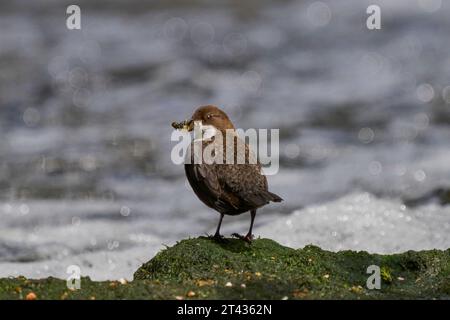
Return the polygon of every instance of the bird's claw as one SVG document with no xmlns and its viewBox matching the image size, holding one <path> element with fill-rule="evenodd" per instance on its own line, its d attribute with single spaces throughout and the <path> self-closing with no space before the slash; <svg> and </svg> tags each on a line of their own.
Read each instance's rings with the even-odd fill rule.
<svg viewBox="0 0 450 320">
<path fill-rule="evenodd" d="M 210 235 L 209 238 L 217 242 L 223 243 L 227 241 L 227 239 L 223 236 L 219 234 L 214 234 L 216 235 Z"/>
<path fill-rule="evenodd" d="M 248 234 L 245 236 L 239 235 L 241 234 L 233 233 L 232 236 L 236 238 L 240 239 L 250 244 L 251 244 L 252 240 L 253 240 L 253 236 L 252 234 Z"/>
</svg>

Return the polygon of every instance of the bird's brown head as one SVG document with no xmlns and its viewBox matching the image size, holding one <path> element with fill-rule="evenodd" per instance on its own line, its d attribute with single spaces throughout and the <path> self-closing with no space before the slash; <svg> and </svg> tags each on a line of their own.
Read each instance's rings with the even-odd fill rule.
<svg viewBox="0 0 450 320">
<path fill-rule="evenodd" d="M 201 122 L 201 126 L 212 126 L 219 130 L 224 131 L 228 129 L 235 129 L 234 125 L 229 118 L 226 113 L 217 107 L 212 105 L 205 105 L 207 106 L 202 106 L 196 109 L 191 118 L 191 119 L 178 123 L 176 122 L 172 123 L 172 126 L 177 129 L 184 129 L 188 131 L 193 131 L 195 122 Z"/>
<path fill-rule="evenodd" d="M 223 131 L 227 129 L 235 129 L 232 123 L 226 113 L 217 107 L 212 105 L 208 105 L 206 106 L 202 106 L 196 109 L 191 119 L 193 121 L 201 121 L 203 126 L 210 125 L 215 127 L 215 128 Z"/>
</svg>

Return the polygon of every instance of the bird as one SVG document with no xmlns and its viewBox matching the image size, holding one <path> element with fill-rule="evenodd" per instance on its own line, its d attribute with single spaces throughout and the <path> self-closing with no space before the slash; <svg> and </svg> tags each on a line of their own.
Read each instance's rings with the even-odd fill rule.
<svg viewBox="0 0 450 320">
<path fill-rule="evenodd" d="M 252 231 L 257 210 L 271 202 L 279 202 L 284 201 L 281 197 L 269 191 L 267 179 L 262 170 L 261 165 L 254 155 L 249 145 L 237 136 L 235 127 L 226 113 L 215 105 L 205 105 L 197 108 L 190 119 L 180 123 L 172 123 L 173 127 L 178 129 L 183 128 L 189 131 L 193 131 L 196 125 L 200 125 L 204 134 L 191 142 L 189 155 L 191 161 L 185 161 L 184 167 L 187 179 L 194 192 L 203 203 L 221 214 L 215 233 L 212 238 L 219 241 L 225 241 L 224 237 L 219 232 L 225 215 L 234 216 L 249 212 L 251 220 L 248 232 L 244 237 L 234 232 L 233 236 L 250 243 L 253 239 Z M 213 157 L 211 161 L 196 161 L 194 149 L 196 144 L 201 146 L 200 150 L 204 150 L 209 146 Z M 233 152 L 230 164 L 225 157 L 227 150 Z M 237 161 L 240 156 L 241 162 Z M 235 145 L 230 145 L 231 141 Z"/>
</svg>

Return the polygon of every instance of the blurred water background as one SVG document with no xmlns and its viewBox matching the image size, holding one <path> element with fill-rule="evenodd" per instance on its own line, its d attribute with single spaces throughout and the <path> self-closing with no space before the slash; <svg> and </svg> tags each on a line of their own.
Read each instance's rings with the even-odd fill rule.
<svg viewBox="0 0 450 320">
<path fill-rule="evenodd" d="M 252 1 L 161 1 L 80 1 L 82 30 L 68 30 L 65 25 L 67 1 L 17 0 L 0 2 L 0 276 L 66 277 L 66 267 L 75 264 L 94 279 L 131 279 L 134 270 L 164 246 L 184 238 L 213 232 L 219 216 L 199 202 L 186 182 L 183 168 L 170 162 L 172 121 L 186 119 L 198 105 L 215 104 L 223 108 L 239 128 L 280 128 L 280 172 L 268 178 L 271 190 L 286 199 L 282 204 L 271 204 L 258 212 L 255 234 L 295 247 L 312 243 L 330 250 L 352 249 L 383 253 L 450 247 L 450 125 L 450 2 L 437 0 L 399 1 Z M 366 7 L 371 4 L 381 5 L 382 30 L 370 31 L 366 28 Z M 223 233 L 247 232 L 249 215 L 224 218 Z"/>
</svg>

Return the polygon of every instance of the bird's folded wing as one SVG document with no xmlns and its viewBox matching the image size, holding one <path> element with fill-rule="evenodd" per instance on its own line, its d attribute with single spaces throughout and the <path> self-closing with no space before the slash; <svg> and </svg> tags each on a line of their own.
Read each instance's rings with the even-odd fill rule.
<svg viewBox="0 0 450 320">
<path fill-rule="evenodd" d="M 227 165 L 217 166 L 219 184 L 220 183 L 223 190 L 228 194 L 232 194 L 237 197 L 241 206 L 246 206 L 254 208 L 262 206 L 266 204 L 272 199 L 267 189 L 267 181 L 265 176 L 261 174 L 261 170 L 259 165 L 242 164 L 240 165 L 232 165 L 227 167 Z"/>
<path fill-rule="evenodd" d="M 205 189 L 204 191 L 208 192 L 213 200 L 215 207 L 221 211 L 226 211 L 230 210 L 230 206 L 234 209 L 238 209 L 239 199 L 232 195 L 224 193 L 223 186 L 220 182 L 217 172 L 217 166 L 214 166 L 206 164 L 201 164 L 194 167 L 194 172 L 195 178 Z"/>
</svg>

